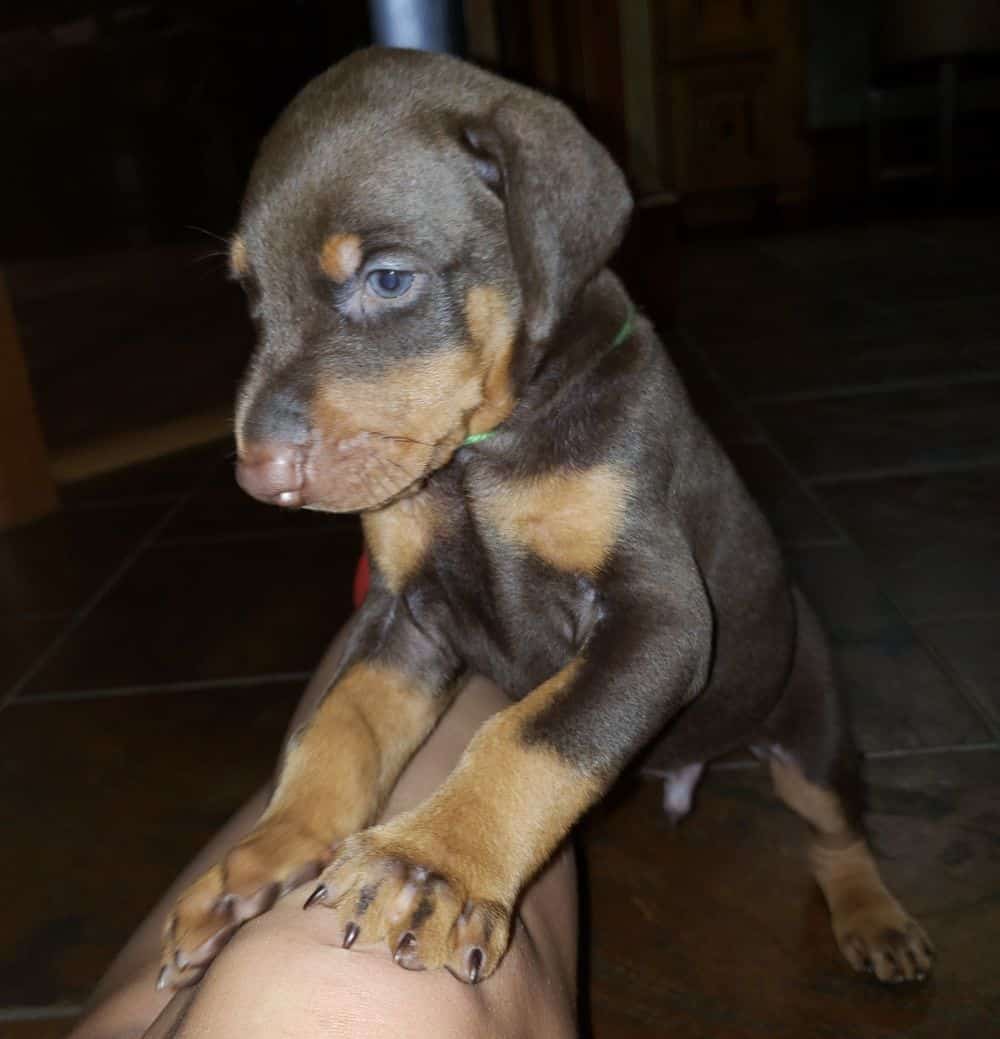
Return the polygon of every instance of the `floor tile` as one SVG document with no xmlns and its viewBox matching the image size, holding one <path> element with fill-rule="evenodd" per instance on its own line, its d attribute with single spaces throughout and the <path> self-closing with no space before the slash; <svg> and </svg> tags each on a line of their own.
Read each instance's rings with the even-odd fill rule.
<svg viewBox="0 0 1000 1039">
<path fill-rule="evenodd" d="M 776 259 L 817 285 L 885 305 L 906 305 L 914 301 L 996 294 L 1000 269 L 995 250 L 991 252 L 967 244 L 957 235 L 950 237 L 944 248 L 917 228 L 879 223 L 812 234 L 789 236 L 762 242 L 761 252 Z"/>
<path fill-rule="evenodd" d="M 828 399 L 766 403 L 755 406 L 755 414 L 805 480 L 827 480 L 891 471 L 926 471 L 1000 463 L 1000 382 L 981 384 L 947 385 Z"/>
<path fill-rule="evenodd" d="M 983 326 L 977 330 L 937 331 L 931 322 L 954 324 L 949 311 L 938 307 L 918 319 L 909 310 L 876 317 L 850 333 L 832 331 L 820 325 L 807 335 L 778 331 L 758 339 L 735 336 L 731 342 L 713 343 L 700 334 L 698 324 L 690 324 L 691 334 L 724 377 L 729 388 L 748 399 L 768 401 L 796 396 L 818 397 L 874 387 L 926 383 L 996 379 L 1000 374 L 1000 347 L 997 336 Z"/>
<path fill-rule="evenodd" d="M 916 626 L 922 636 L 941 653 L 948 665 L 963 680 L 970 695 L 985 714 L 995 736 L 1000 737 L 1000 614 L 981 617 L 973 617 L 926 623 Z"/>
<path fill-rule="evenodd" d="M 821 498 L 878 571 L 880 580 L 901 610 L 912 620 L 949 617 L 955 614 L 1000 612 L 1000 467 L 969 472 L 857 482 L 818 487 Z"/>
<path fill-rule="evenodd" d="M 293 536 L 297 534 L 326 532 L 330 537 L 356 539 L 360 520 L 355 515 L 337 515 L 306 510 L 289 510 L 262 503 L 252 498 L 237 485 L 231 465 L 224 465 L 175 515 L 162 532 L 161 542 L 184 538 L 213 537 L 234 534 L 279 534 Z"/>
<path fill-rule="evenodd" d="M 7 899 L 0 921 L 0 944 L 6 965 L 0 975 L 0 1006 L 80 1001 L 85 996 L 133 928 L 191 856 L 255 789 L 268 780 L 286 724 L 301 690 L 296 686 L 271 686 L 205 693 L 156 695 L 71 703 L 20 705 L 7 709 L 0 725 L 0 815 L 18 838 L 6 844 L 3 858 L 4 888 L 18 891 L 17 899 Z"/>
<path fill-rule="evenodd" d="M 68 506 L 90 505 L 114 502 L 155 499 L 171 501 L 191 490 L 199 480 L 206 479 L 216 467 L 222 472 L 224 459 L 233 452 L 232 442 L 227 439 L 165 456 L 71 484 L 61 486 L 59 490 L 61 500 Z"/>
<path fill-rule="evenodd" d="M 763 443 L 749 444 L 727 444 L 727 451 L 751 493 L 769 519 L 779 539 L 790 544 L 801 544 L 842 541 L 842 536 L 823 514 L 785 464 L 770 447 Z"/>
<path fill-rule="evenodd" d="M 5 1020 L 0 1016 L 0 1030 L 6 1039 L 64 1039 L 73 1025 L 73 1018 L 63 1018 L 14 1021 Z"/>
<path fill-rule="evenodd" d="M 231 403 L 253 339 L 241 293 L 226 277 L 224 258 L 204 259 L 220 249 L 207 242 L 204 246 L 161 247 L 90 257 L 84 263 L 78 258 L 13 265 L 11 286 L 42 425 L 50 448 L 55 450 Z"/>
<path fill-rule="evenodd" d="M 26 693 L 99 689 L 155 683 L 198 681 L 310 670 L 351 611 L 351 583 L 360 546 L 321 535 L 290 539 L 252 539 L 168 547 L 148 551 L 32 681 Z"/>
<path fill-rule="evenodd" d="M 794 550 L 791 554 L 792 571 L 828 631 L 838 675 L 844 689 L 857 742 L 864 751 L 892 750 L 980 743 L 992 738 L 978 712 L 971 706 L 953 680 L 928 651 L 917 634 L 892 605 L 869 574 L 858 554 L 849 548 L 820 546 Z"/>
<path fill-rule="evenodd" d="M 164 512 L 164 506 L 134 505 L 128 507 L 91 511 L 64 511 L 0 535 L 0 614 L 37 613 L 71 610 L 83 605 L 115 568 L 151 529 Z"/>
<path fill-rule="evenodd" d="M 998 926 L 996 824 L 1000 807 L 1000 754 L 954 754 L 947 770 L 936 757 L 874 767 L 871 827 L 890 887 L 926 925 L 939 947 L 937 971 L 929 985 L 889 989 L 851 972 L 835 947 L 822 899 L 808 877 L 801 848 L 804 826 L 774 800 L 762 770 L 710 774 L 699 792 L 694 812 L 675 830 L 657 818 L 660 788 L 648 783 L 591 824 L 585 844 L 589 864 L 592 1014 L 595 1038 L 687 1039 L 826 1036 L 881 1037 L 892 1035 L 980 1039 L 1000 1010 L 992 944 Z"/>
<path fill-rule="evenodd" d="M 0 620 L 0 702 L 7 691 L 68 624 L 71 614 L 58 616 L 33 618 L 7 617 Z"/>
</svg>

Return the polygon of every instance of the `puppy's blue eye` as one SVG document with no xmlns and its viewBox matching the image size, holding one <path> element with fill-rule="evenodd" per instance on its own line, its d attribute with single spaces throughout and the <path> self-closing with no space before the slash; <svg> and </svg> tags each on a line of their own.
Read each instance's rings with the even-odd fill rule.
<svg viewBox="0 0 1000 1039">
<path fill-rule="evenodd" d="M 379 296 L 385 298 L 395 298 L 403 296 L 409 291 L 414 277 L 413 272 L 393 269 L 377 269 L 369 273 L 367 280 L 369 287 Z"/>
</svg>

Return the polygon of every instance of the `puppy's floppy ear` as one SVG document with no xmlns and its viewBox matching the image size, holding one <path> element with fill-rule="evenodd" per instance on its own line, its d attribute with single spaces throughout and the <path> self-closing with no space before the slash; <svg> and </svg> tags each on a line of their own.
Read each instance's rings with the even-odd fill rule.
<svg viewBox="0 0 1000 1039">
<path fill-rule="evenodd" d="M 505 201 L 508 236 L 521 287 L 528 340 L 537 343 L 549 336 L 580 289 L 603 267 L 622 239 L 632 208 L 632 198 L 620 169 L 564 104 L 525 88 L 505 97 L 488 117 L 465 126 L 466 140 L 475 156 L 478 175 Z"/>
</svg>

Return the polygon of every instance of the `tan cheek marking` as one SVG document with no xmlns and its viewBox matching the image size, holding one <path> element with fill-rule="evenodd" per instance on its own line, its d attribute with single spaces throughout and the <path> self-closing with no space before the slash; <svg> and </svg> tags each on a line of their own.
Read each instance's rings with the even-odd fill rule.
<svg viewBox="0 0 1000 1039">
<path fill-rule="evenodd" d="M 293 817 L 299 825 L 322 837 L 351 834 L 372 821 L 407 760 L 431 730 L 447 699 L 421 687 L 413 678 L 386 666 L 362 662 L 351 667 L 327 694 L 298 740 L 289 743 L 283 764 L 279 786 L 261 822 L 278 817 Z"/>
<path fill-rule="evenodd" d="M 527 480 L 498 485 L 483 502 L 487 521 L 503 539 L 526 548 L 559 570 L 593 574 L 600 570 L 617 539 L 627 506 L 628 482 L 624 474 L 610 466 L 600 466 L 582 471 L 560 471 Z"/>
<path fill-rule="evenodd" d="M 469 424 L 469 432 L 473 434 L 492 429 L 509 416 L 514 406 L 510 369 L 515 339 L 515 325 L 509 302 L 497 289 L 487 286 L 475 286 L 468 291 L 466 299 L 466 322 L 470 338 L 482 357 L 484 366 L 483 391 L 483 404 L 473 415 Z"/>
<path fill-rule="evenodd" d="M 320 255 L 320 266 L 326 275 L 338 283 L 345 282 L 354 275 L 361 263 L 362 255 L 362 245 L 360 237 L 356 234 L 342 233 L 330 236 L 324 243 Z"/>
<path fill-rule="evenodd" d="M 364 514 L 362 520 L 367 548 L 393 593 L 399 593 L 423 563 L 434 537 L 438 517 L 428 494 L 424 491 L 374 512 Z"/>
<path fill-rule="evenodd" d="M 457 424 L 481 402 L 481 393 L 476 376 L 478 366 L 475 356 L 469 351 L 454 349 L 395 365 L 390 373 L 378 380 L 340 379 L 321 387 L 313 406 L 313 426 L 333 441 L 364 431 L 383 434 L 403 441 L 410 437 L 414 449 L 425 451 L 452 432 Z"/>
<path fill-rule="evenodd" d="M 240 277 L 246 274 L 248 270 L 248 263 L 247 252 L 245 243 L 241 237 L 237 236 L 232 239 L 229 252 L 229 262 L 231 274 L 235 277 Z"/>
<path fill-rule="evenodd" d="M 450 778 L 429 801 L 408 816 L 400 817 L 401 851 L 419 861 L 429 861 L 462 880 L 477 897 L 490 897 L 509 905 L 530 877 L 542 866 L 582 813 L 599 797 L 604 785 L 596 777 L 585 775 L 544 745 L 527 743 L 523 735 L 529 720 L 563 694 L 575 677 L 581 661 L 574 661 L 515 705 L 494 716 L 477 732 Z"/>
</svg>

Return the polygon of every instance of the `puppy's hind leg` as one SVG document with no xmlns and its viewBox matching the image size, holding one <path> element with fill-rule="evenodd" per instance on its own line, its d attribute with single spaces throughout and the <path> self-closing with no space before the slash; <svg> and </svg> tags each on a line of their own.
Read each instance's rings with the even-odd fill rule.
<svg viewBox="0 0 1000 1039">
<path fill-rule="evenodd" d="M 911 918 L 885 886 L 862 830 L 863 790 L 855 751 L 843 714 L 824 636 L 807 602 L 795 591 L 799 638 L 786 692 L 766 726 L 765 746 L 777 795 L 810 825 L 809 861 L 829 908 L 834 934 L 841 951 L 854 969 L 872 971 L 883 983 L 923 979 L 930 970 L 933 948 L 923 928 Z"/>
</svg>

